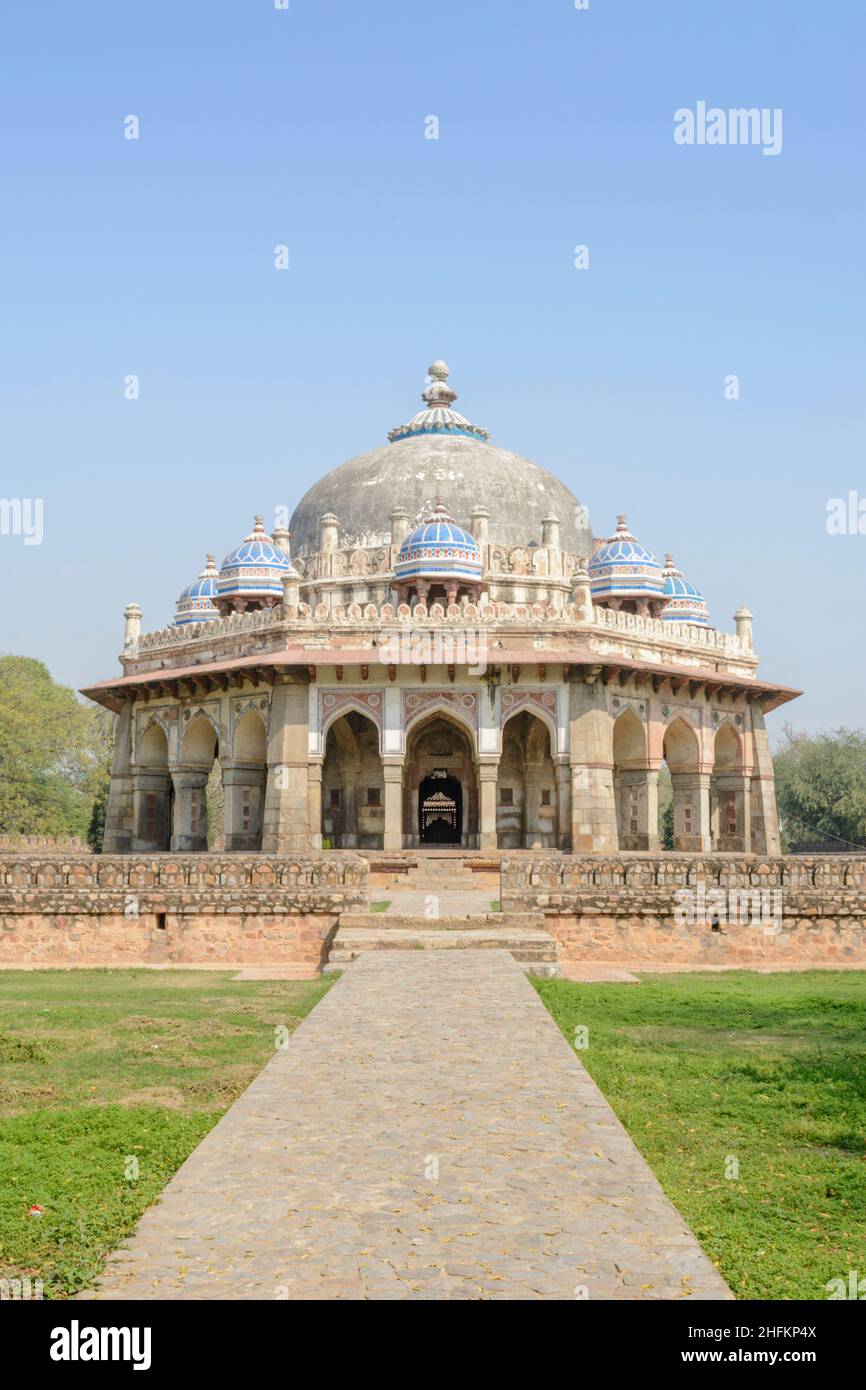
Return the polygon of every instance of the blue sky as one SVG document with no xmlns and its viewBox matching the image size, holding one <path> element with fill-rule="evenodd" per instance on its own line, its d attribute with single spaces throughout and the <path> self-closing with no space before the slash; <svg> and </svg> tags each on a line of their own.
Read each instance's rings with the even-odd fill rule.
<svg viewBox="0 0 866 1390">
<path fill-rule="evenodd" d="M 176 596 L 213 550 L 219 560 L 248 530 L 253 513 L 293 505 L 319 474 L 376 444 L 414 412 L 429 361 L 446 358 L 462 409 L 504 445 L 554 470 L 588 507 L 596 534 L 608 534 L 620 510 L 657 555 L 671 549 L 726 631 L 738 603 L 751 606 L 763 675 L 808 692 L 773 720 L 810 728 L 863 724 L 863 582 L 866 536 L 827 536 L 826 500 L 866 490 L 864 459 L 864 215 L 862 67 L 866 20 L 856 5 L 785 0 L 646 3 L 490 0 L 292 0 L 286 13 L 269 1 L 71 5 L 50 0 L 6 12 L 0 63 L 3 199 L 0 239 L 5 333 L 0 344 L 0 496 L 44 498 L 44 543 L 0 535 L 0 649 L 42 657 L 57 678 L 77 686 L 115 671 L 125 602 L 139 601 L 147 630 L 170 621 Z M 782 108 L 783 150 L 774 158 L 751 146 L 676 146 L 673 112 L 697 104 Z M 275 244 L 289 245 L 290 270 L 274 271 Z M 589 246 L 590 270 L 573 269 L 575 245 Z M 123 139 L 126 115 L 140 117 L 140 140 Z M 124 399 L 124 377 L 139 375 L 140 400 Z M 740 400 L 725 400 L 726 375 L 740 377 Z M 439 140 L 423 138 L 428 115 L 439 117 Z"/>
</svg>

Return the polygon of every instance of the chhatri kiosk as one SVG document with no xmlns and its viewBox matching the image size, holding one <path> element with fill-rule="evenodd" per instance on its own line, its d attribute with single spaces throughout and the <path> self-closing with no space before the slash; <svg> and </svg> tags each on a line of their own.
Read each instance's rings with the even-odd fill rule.
<svg viewBox="0 0 866 1390">
<path fill-rule="evenodd" d="M 413 850 L 432 844 L 484 850 L 650 851 L 659 849 L 658 787 L 663 766 L 672 780 L 675 849 L 779 854 L 780 842 L 765 714 L 798 693 L 758 678 L 749 609 L 738 608 L 732 633 L 714 628 L 703 597 L 667 554 L 664 563 L 634 535 L 623 515 L 604 539 L 594 539 L 585 507 L 545 469 L 492 443 L 487 431 L 457 412 L 447 366 L 439 360 L 430 367 L 421 410 L 381 446 L 336 468 L 310 488 L 286 525 L 266 529 L 263 515 L 218 567 L 213 555 L 180 596 L 170 625 L 142 634 L 139 606 L 127 605 L 121 673 L 84 691 L 119 715 L 104 847 L 113 852 L 200 851 L 217 835 L 226 850 L 297 855 L 326 848 Z M 207 789 L 222 784 L 222 825 L 214 825 Z"/>
</svg>

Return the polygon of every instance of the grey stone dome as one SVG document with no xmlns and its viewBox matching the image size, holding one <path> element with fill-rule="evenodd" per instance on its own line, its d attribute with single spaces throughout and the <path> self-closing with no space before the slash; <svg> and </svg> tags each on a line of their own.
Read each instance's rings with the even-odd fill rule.
<svg viewBox="0 0 866 1390">
<path fill-rule="evenodd" d="M 470 530 L 472 509 L 483 506 L 489 513 L 489 540 L 510 547 L 541 541 L 542 519 L 554 513 L 560 522 L 561 548 L 590 558 L 593 542 L 587 512 L 563 483 L 532 461 L 487 442 L 486 432 L 468 422 L 440 398 L 447 367 L 438 361 L 431 370 L 435 382 L 423 397 L 429 406 L 406 425 L 391 431 L 394 441 L 350 460 L 327 474 L 309 489 L 295 509 L 290 523 L 292 554 L 302 557 L 319 551 L 319 517 L 333 512 L 340 522 L 340 544 L 370 546 L 389 543 L 391 513 L 398 507 L 406 508 L 413 526 L 421 523 L 441 497 L 458 525 Z"/>
</svg>

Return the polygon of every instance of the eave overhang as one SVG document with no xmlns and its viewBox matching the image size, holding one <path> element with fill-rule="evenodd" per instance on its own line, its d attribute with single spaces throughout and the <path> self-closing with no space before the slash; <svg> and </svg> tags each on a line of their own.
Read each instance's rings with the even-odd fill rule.
<svg viewBox="0 0 866 1390">
<path fill-rule="evenodd" d="M 157 699 L 162 695 L 196 697 L 249 680 L 255 685 L 272 685 L 278 676 L 295 673 L 299 680 L 315 680 L 320 667 L 368 667 L 382 665 L 386 671 L 391 663 L 382 662 L 377 648 L 290 647 L 272 651 L 203 663 L 142 672 L 102 681 L 81 689 L 84 696 L 118 713 L 127 698 Z M 656 691 L 669 681 L 674 693 L 687 686 L 693 691 L 702 688 L 710 695 L 728 692 L 760 697 L 763 709 L 770 711 L 802 695 L 801 690 L 719 670 L 648 661 L 612 654 L 601 656 L 581 644 L 564 644 L 551 648 L 487 646 L 486 666 L 522 667 L 563 665 L 568 676 L 579 671 L 586 680 L 625 684 L 631 674 L 649 675 Z M 477 662 L 471 659 L 455 663 L 458 669 L 477 667 Z M 395 663 L 398 669 L 405 664 L 416 669 L 419 663 Z"/>
</svg>

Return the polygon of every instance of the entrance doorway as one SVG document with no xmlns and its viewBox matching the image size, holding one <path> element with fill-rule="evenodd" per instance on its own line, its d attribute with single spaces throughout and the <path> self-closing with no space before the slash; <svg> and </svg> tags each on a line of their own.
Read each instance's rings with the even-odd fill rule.
<svg viewBox="0 0 866 1390">
<path fill-rule="evenodd" d="M 434 772 L 419 783 L 419 837 L 422 844 L 460 844 L 462 825 L 462 788 L 459 781 L 443 772 Z"/>
</svg>

